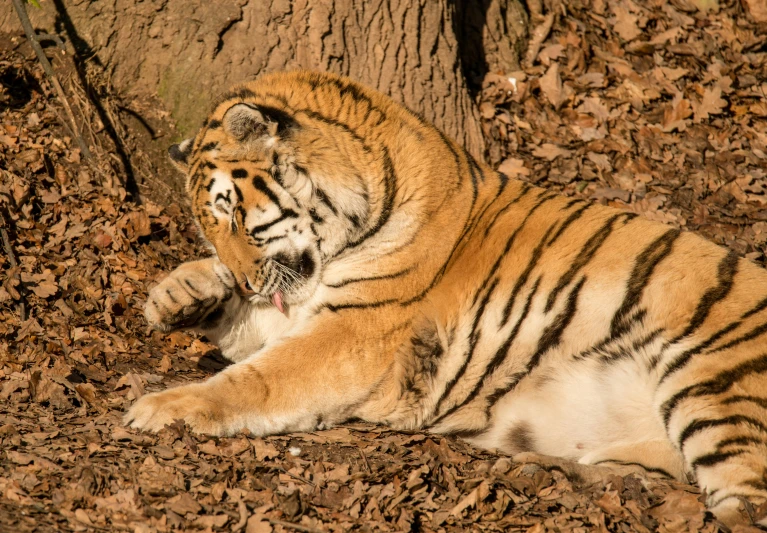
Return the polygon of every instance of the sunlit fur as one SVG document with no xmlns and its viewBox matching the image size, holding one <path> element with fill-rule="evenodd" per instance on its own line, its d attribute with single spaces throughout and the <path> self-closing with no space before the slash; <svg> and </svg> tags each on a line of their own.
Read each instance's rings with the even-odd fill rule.
<svg viewBox="0 0 767 533">
<path fill-rule="evenodd" d="M 264 76 L 225 95 L 195 138 L 170 149 L 173 160 L 186 173 L 195 216 L 216 257 L 182 265 L 152 291 L 145 311 L 149 323 L 162 330 L 193 326 L 218 343 L 234 364 L 207 381 L 142 397 L 125 417 L 133 427 L 158 430 L 175 419 L 184 419 L 195 431 L 223 435 L 246 428 L 256 434 L 314 430 L 354 417 L 402 428 L 458 434 L 477 445 L 510 453 L 535 452 L 595 465 L 639 464 L 657 475 L 696 480 L 706 492 L 710 508 L 727 523 L 738 522 L 741 498 L 757 506 L 767 497 L 767 309 L 767 274 L 760 268 L 699 237 L 624 212 L 567 198 L 509 179 L 478 162 L 422 119 L 377 93 L 345 79 L 323 74 L 297 72 Z M 276 292 L 284 296 L 285 315 L 273 305 Z"/>
</svg>

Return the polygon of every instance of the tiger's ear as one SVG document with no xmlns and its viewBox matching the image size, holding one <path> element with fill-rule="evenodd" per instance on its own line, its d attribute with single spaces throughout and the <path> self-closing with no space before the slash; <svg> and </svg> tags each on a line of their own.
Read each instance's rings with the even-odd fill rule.
<svg viewBox="0 0 767 533">
<path fill-rule="evenodd" d="M 226 132 L 239 141 L 254 140 L 261 138 L 272 137 L 276 134 L 281 125 L 271 116 L 267 113 L 263 113 L 257 106 L 246 103 L 238 103 L 229 108 L 224 115 L 223 120 L 223 127 Z"/>
<path fill-rule="evenodd" d="M 168 153 L 172 163 L 181 171 L 185 173 L 188 171 L 188 159 L 192 150 L 194 138 L 189 138 L 178 144 L 171 145 L 168 150 Z"/>
</svg>

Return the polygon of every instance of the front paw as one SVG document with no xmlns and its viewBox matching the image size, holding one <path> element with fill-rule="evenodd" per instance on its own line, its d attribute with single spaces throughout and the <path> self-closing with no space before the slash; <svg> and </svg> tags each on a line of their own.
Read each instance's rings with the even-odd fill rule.
<svg viewBox="0 0 767 533">
<path fill-rule="evenodd" d="M 161 392 L 144 395 L 133 404 L 123 418 L 123 423 L 133 428 L 156 432 L 177 420 L 183 420 L 194 432 L 220 436 L 225 434 L 225 418 L 221 403 L 215 400 L 216 396 L 211 394 L 210 387 L 202 382 L 178 387 Z"/>
<path fill-rule="evenodd" d="M 152 328 L 164 332 L 169 332 L 174 330 L 197 327 L 202 329 L 215 327 L 216 318 L 222 313 L 224 304 L 233 296 L 234 278 L 227 268 L 216 259 L 212 258 L 183 264 L 176 269 L 166 278 L 151 290 L 145 308 L 145 316 L 148 323 Z"/>
</svg>

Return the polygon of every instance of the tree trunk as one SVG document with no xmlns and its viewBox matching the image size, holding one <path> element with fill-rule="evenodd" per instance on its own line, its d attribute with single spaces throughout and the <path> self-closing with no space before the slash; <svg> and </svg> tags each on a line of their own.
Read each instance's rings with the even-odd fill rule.
<svg viewBox="0 0 767 533">
<path fill-rule="evenodd" d="M 96 61 L 108 71 L 118 91 L 160 95 L 184 135 L 197 129 L 215 96 L 234 83 L 252 78 L 262 72 L 299 68 L 338 72 L 378 89 L 417 112 L 463 144 L 472 154 L 482 157 L 484 148 L 474 94 L 487 70 L 509 71 L 518 68 L 519 49 L 526 34 L 526 14 L 517 0 L 235 0 L 167 2 L 163 0 L 69 0 L 41 1 L 42 10 L 29 8 L 34 23 L 40 30 L 55 32 L 71 42 L 79 59 Z M 8 2 L 0 7 L 0 31 L 17 32 L 20 26 Z"/>
</svg>

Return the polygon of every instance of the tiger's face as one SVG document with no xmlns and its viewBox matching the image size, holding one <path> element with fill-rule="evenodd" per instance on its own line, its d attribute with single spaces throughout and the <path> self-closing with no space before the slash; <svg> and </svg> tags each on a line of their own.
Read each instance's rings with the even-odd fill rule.
<svg viewBox="0 0 767 533">
<path fill-rule="evenodd" d="M 236 104 L 227 110 L 221 122 L 213 120 L 194 138 L 173 146 L 169 151 L 172 160 L 188 174 L 187 188 L 192 198 L 194 215 L 205 238 L 212 246 L 221 262 L 229 268 L 237 280 L 239 291 L 253 301 L 271 302 L 283 313 L 285 305 L 300 303 L 312 296 L 319 282 L 322 265 L 320 240 L 313 228 L 313 211 L 301 198 L 301 176 L 285 155 L 283 140 L 291 126 L 291 119 L 285 116 L 273 117 L 248 104 Z M 308 179 L 304 186 L 312 187 Z"/>
</svg>

